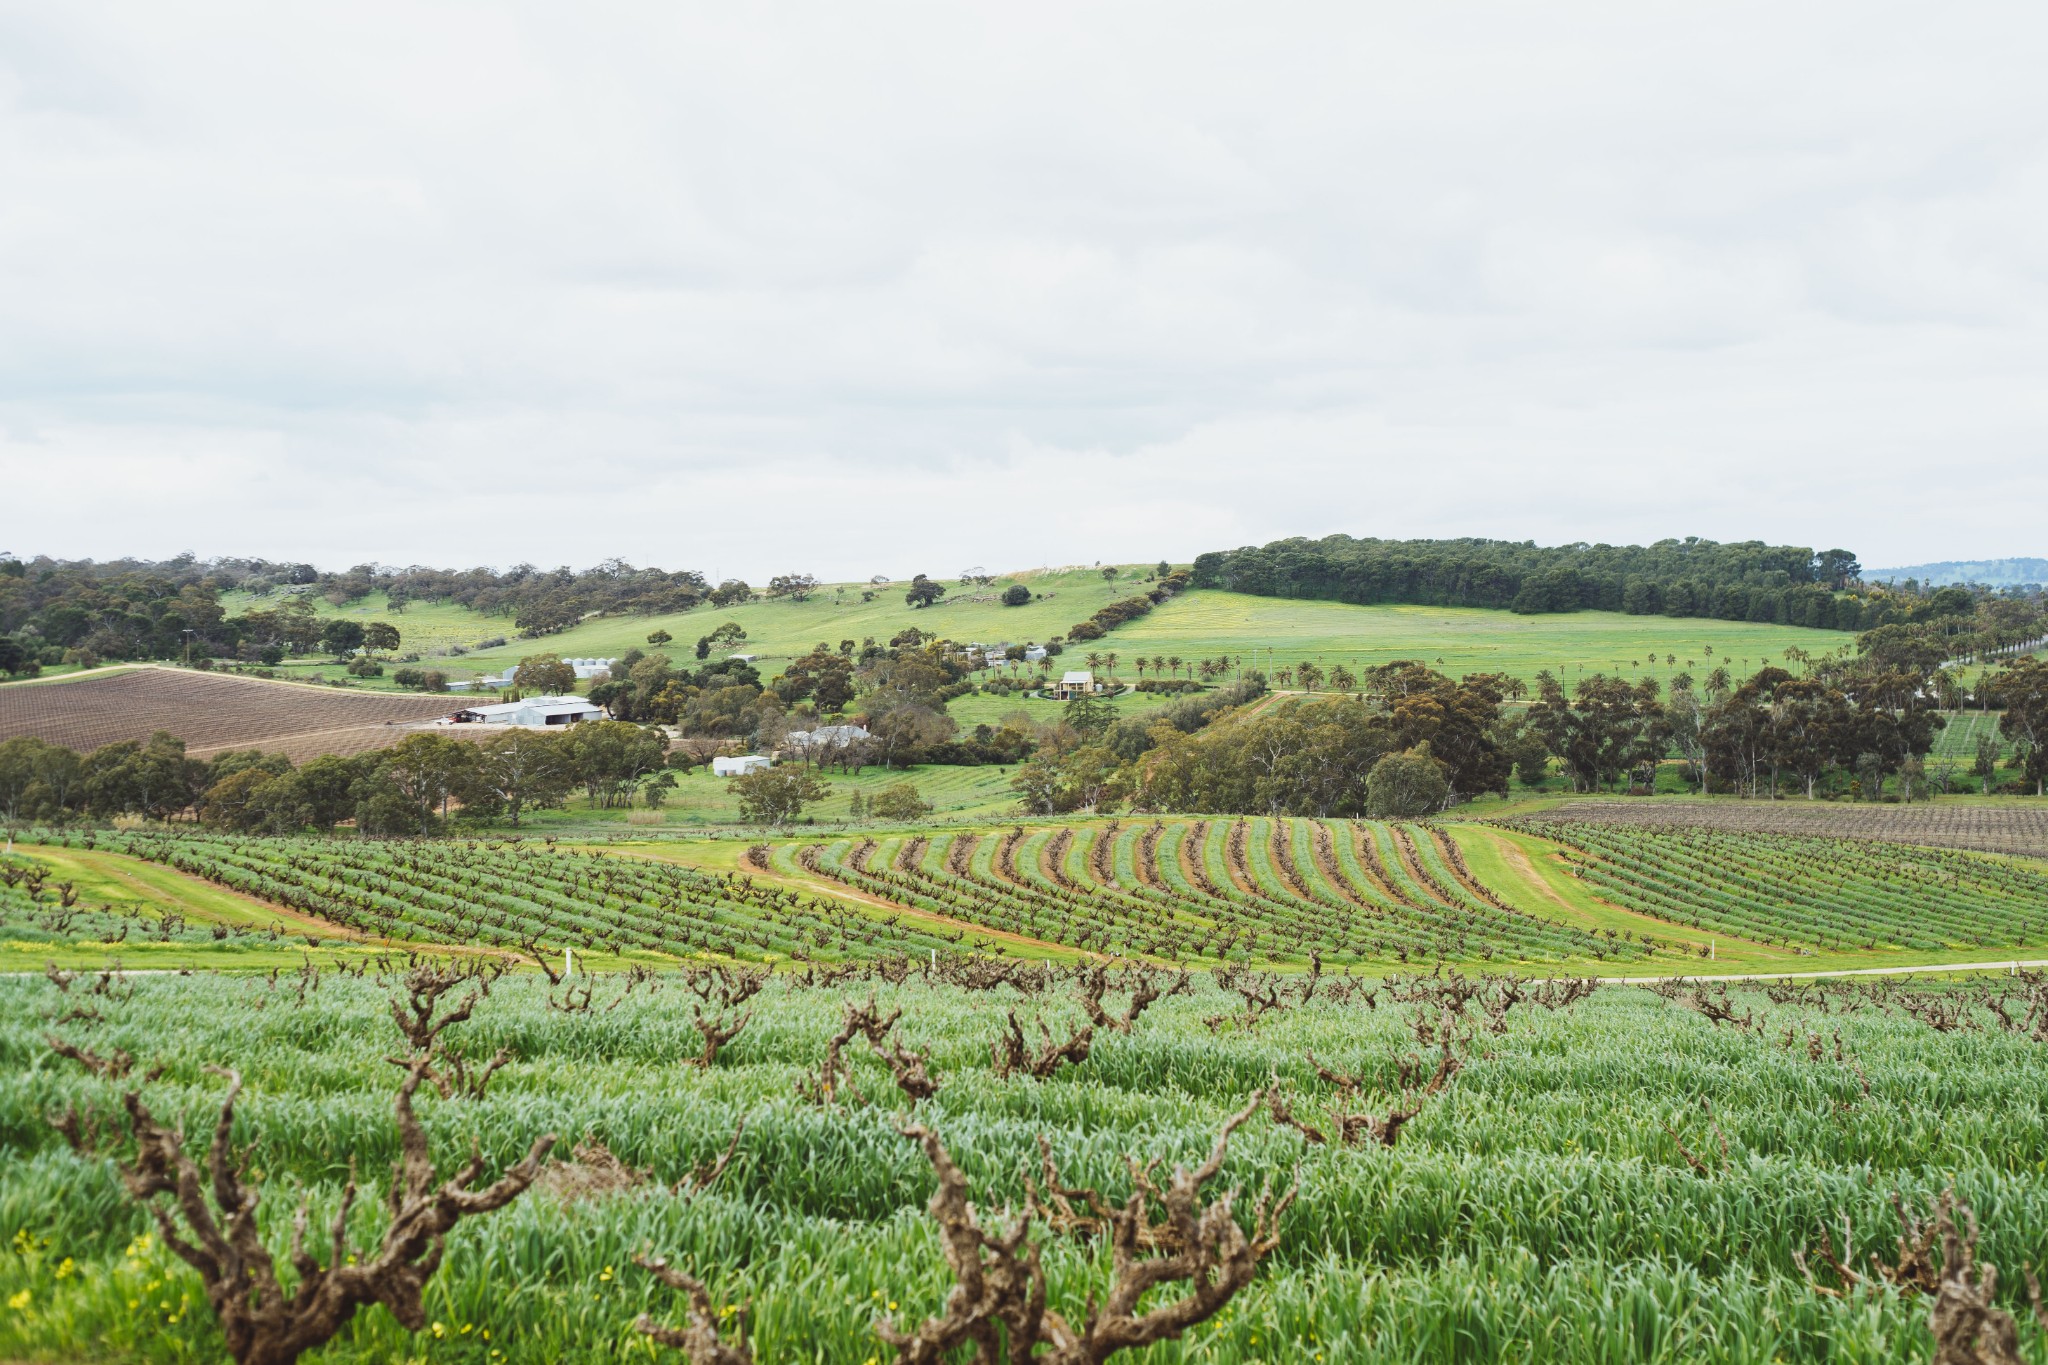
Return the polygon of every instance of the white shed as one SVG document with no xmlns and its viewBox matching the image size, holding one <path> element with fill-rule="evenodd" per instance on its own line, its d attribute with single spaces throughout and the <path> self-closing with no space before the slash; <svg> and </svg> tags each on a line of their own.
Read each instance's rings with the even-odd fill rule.
<svg viewBox="0 0 2048 1365">
<path fill-rule="evenodd" d="M 604 712 L 584 698 L 573 696 L 545 696 L 504 703 L 467 708 L 455 714 L 457 722 L 520 726 L 524 727 L 561 726 L 603 718 Z"/>
<path fill-rule="evenodd" d="M 771 767 L 773 759 L 760 755 L 746 755 L 737 757 L 715 757 L 712 761 L 712 769 L 715 776 L 737 776 Z"/>
</svg>

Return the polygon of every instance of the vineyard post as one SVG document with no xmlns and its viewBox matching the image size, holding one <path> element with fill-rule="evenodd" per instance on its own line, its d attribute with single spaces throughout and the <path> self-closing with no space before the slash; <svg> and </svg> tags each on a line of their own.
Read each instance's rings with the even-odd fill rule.
<svg viewBox="0 0 2048 1365">
<path fill-rule="evenodd" d="M 565 978 L 573 974 L 573 948 L 565 944 L 565 962 L 563 974 Z"/>
</svg>

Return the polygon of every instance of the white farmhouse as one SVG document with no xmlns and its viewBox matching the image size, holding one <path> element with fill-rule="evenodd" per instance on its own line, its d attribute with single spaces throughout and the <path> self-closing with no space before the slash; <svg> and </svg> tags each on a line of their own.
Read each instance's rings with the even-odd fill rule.
<svg viewBox="0 0 2048 1365">
<path fill-rule="evenodd" d="M 773 759 L 760 755 L 746 755 L 737 757 L 715 757 L 712 761 L 712 770 L 715 776 L 737 776 L 771 767 Z"/>
</svg>

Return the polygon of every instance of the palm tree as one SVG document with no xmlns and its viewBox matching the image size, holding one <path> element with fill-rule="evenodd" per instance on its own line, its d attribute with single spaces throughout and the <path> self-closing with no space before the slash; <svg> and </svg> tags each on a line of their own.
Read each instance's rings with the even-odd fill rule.
<svg viewBox="0 0 2048 1365">
<path fill-rule="evenodd" d="M 1167 662 L 1170 672 L 1177 676 L 1184 660 L 1178 655 L 1168 656 Z"/>
<path fill-rule="evenodd" d="M 1115 682 L 1115 670 L 1119 657 L 1114 651 L 1105 655 L 1105 664 L 1109 675 L 1110 681 Z"/>
<path fill-rule="evenodd" d="M 1144 656 L 1140 655 L 1135 660 L 1135 666 L 1138 672 L 1141 684 L 1143 680 L 1145 672 L 1149 665 L 1149 661 Z"/>
<path fill-rule="evenodd" d="M 1092 652 L 1085 656 L 1084 661 L 1090 670 L 1096 669 L 1102 667 L 1102 657 L 1100 653 Z"/>
<path fill-rule="evenodd" d="M 1151 660 L 1151 665 L 1156 673 L 1166 671 L 1167 660 L 1162 656 L 1154 655 Z"/>
</svg>

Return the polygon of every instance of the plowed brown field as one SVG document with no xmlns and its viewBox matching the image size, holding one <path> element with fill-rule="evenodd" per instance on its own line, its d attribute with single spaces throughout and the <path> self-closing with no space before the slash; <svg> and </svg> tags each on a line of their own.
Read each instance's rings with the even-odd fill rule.
<svg viewBox="0 0 2048 1365">
<path fill-rule="evenodd" d="M 30 735 L 83 752 L 120 740 L 144 740 L 161 729 L 186 740 L 190 755 L 203 758 L 225 749 L 257 748 L 286 754 L 296 762 L 322 754 L 350 754 L 390 746 L 406 736 L 412 726 L 450 713 L 460 702 L 446 697 L 354 692 L 177 669 L 146 667 L 102 676 L 0 687 L 0 741 Z"/>
</svg>

